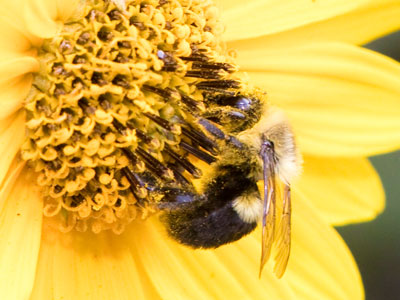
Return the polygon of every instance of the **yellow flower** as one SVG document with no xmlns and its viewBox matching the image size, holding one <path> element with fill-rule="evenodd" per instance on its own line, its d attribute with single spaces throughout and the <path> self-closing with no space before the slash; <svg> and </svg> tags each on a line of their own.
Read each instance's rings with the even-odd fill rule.
<svg viewBox="0 0 400 300">
<path fill-rule="evenodd" d="M 33 74 L 47 67 L 39 64 L 40 50 L 44 39 L 55 38 L 63 29 L 66 22 L 84 1 L 56 0 L 28 0 L 2 1 L 0 16 L 0 152 L 0 294 L 2 299 L 106 299 L 363 299 L 363 290 L 359 272 L 349 251 L 332 226 L 371 219 L 384 208 L 384 195 L 379 178 L 366 158 L 370 155 L 393 150 L 400 146 L 400 65 L 384 56 L 349 44 L 362 44 L 400 27 L 400 5 L 398 1 L 336 0 L 281 0 L 221 1 L 222 17 L 227 27 L 225 35 L 228 49 L 236 49 L 238 64 L 254 84 L 268 92 L 268 101 L 287 112 L 305 160 L 303 174 L 293 189 L 292 252 L 286 274 L 278 280 L 267 268 L 259 281 L 257 276 L 260 246 L 258 231 L 232 244 L 210 251 L 193 251 L 169 239 L 155 218 L 132 222 L 120 236 L 108 230 L 97 234 L 72 230 L 66 234 L 54 229 L 50 221 L 43 217 L 43 189 L 39 188 L 33 171 L 25 166 L 20 154 L 22 146 L 26 141 L 25 102 L 32 86 Z M 123 0 L 114 0 L 122 11 L 126 8 Z M 185 4 L 199 2 L 187 0 Z"/>
</svg>

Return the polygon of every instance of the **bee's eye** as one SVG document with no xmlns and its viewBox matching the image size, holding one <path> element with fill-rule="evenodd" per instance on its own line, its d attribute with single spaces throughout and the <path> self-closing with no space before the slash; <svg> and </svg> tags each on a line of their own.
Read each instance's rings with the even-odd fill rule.
<svg viewBox="0 0 400 300">
<path fill-rule="evenodd" d="M 242 97 L 236 97 L 236 101 L 234 105 L 234 107 L 238 108 L 239 109 L 245 111 L 249 111 L 247 110 L 251 109 L 252 104 L 252 100 L 248 98 Z"/>
<path fill-rule="evenodd" d="M 240 94 L 235 96 L 230 96 L 222 95 L 224 96 L 211 97 L 207 99 L 208 107 L 207 111 L 204 115 L 204 117 L 223 126 L 229 132 L 240 132 L 249 128 L 259 121 L 261 114 L 261 101 L 254 97 L 248 97 Z"/>
<path fill-rule="evenodd" d="M 247 98 L 243 96 L 235 96 L 233 97 L 223 97 L 219 98 L 217 103 L 222 106 L 230 106 L 239 109 L 243 111 L 247 111 L 251 109 L 252 107 L 253 101 L 249 98 Z"/>
<path fill-rule="evenodd" d="M 270 140 L 265 140 L 263 143 L 263 145 L 265 148 L 273 150 L 274 148 L 274 142 L 273 142 Z"/>
</svg>

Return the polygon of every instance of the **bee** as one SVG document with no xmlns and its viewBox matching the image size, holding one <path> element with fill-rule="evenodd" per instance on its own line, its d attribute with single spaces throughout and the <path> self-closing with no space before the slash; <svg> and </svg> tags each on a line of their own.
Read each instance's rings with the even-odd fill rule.
<svg viewBox="0 0 400 300">
<path fill-rule="evenodd" d="M 284 274 L 290 253 L 291 215 L 291 195 L 290 184 L 301 168 L 301 158 L 297 149 L 293 132 L 284 114 L 276 108 L 268 106 L 259 94 L 239 94 L 232 95 L 221 95 L 210 98 L 207 111 L 197 121 L 207 135 L 212 136 L 217 141 L 220 151 L 217 159 L 210 163 L 211 173 L 202 177 L 200 190 L 173 188 L 166 190 L 161 206 L 165 212 L 161 218 L 170 236 L 177 241 L 193 248 L 215 248 L 238 240 L 253 231 L 261 221 L 262 229 L 262 243 L 260 267 L 260 273 L 271 255 L 271 250 L 274 246 L 276 254 L 274 271 L 279 279 Z M 259 182 L 263 182 L 259 190 Z M 282 186 L 283 192 L 278 192 Z"/>
</svg>

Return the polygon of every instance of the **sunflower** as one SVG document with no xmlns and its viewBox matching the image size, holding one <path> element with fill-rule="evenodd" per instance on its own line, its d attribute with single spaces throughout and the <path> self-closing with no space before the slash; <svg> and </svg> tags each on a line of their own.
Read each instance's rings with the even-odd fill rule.
<svg viewBox="0 0 400 300">
<path fill-rule="evenodd" d="M 378 176 L 366 157 L 400 147 L 400 65 L 393 60 L 351 44 L 362 44 L 399 28 L 400 4 L 396 1 L 287 0 L 283 1 L 222 1 L 218 3 L 226 29 L 224 34 L 225 44 L 219 40 L 224 27 L 220 23 L 217 9 L 208 1 L 42 0 L 1 1 L 0 21 L 1 98 L 0 233 L 1 299 L 327 299 L 363 299 L 363 289 L 358 269 L 348 249 L 332 226 L 370 220 L 384 208 L 384 193 Z M 304 159 L 303 174 L 293 187 L 292 253 L 284 278 L 278 279 L 267 269 L 258 280 L 259 230 L 236 242 L 211 251 L 189 249 L 168 238 L 148 202 L 144 190 L 138 186 L 133 197 L 129 191 L 136 181 L 125 170 L 137 158 L 127 147 L 138 142 L 139 131 L 133 134 L 128 121 L 132 119 L 136 127 L 146 129 L 140 139 L 156 147 L 179 135 L 181 128 L 171 123 L 179 107 L 159 106 L 158 98 L 179 99 L 188 107 L 203 109 L 201 88 L 216 88 L 197 84 L 203 73 L 187 69 L 196 56 L 204 57 L 205 53 L 212 58 L 211 65 L 218 67 L 227 81 L 235 83 L 236 65 L 240 66 L 244 79 L 266 91 L 269 103 L 285 111 L 291 123 Z M 136 170 L 152 167 L 166 178 L 174 175 L 157 163 L 144 151 L 140 151 L 143 163 L 135 162 Z M 122 118 L 133 104 L 137 107 L 134 113 L 147 112 L 145 118 Z M 162 152 L 153 151 L 152 156 L 163 162 Z M 63 110 L 54 118 L 53 113 L 60 103 Z M 192 71 L 190 80 L 177 75 Z M 93 108 L 93 97 L 98 100 L 99 106 Z M 154 49 L 153 40 L 164 47 Z M 99 67 L 99 59 L 109 59 Z M 181 94 L 171 89 L 179 85 Z M 159 115 L 147 113 L 155 108 Z M 80 149 L 73 148 L 79 141 Z"/>
</svg>

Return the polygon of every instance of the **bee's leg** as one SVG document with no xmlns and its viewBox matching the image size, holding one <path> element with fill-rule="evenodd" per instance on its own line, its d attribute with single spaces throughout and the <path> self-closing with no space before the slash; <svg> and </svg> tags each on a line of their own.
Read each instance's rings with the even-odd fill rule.
<svg viewBox="0 0 400 300">
<path fill-rule="evenodd" d="M 218 139 L 222 140 L 226 140 L 227 135 L 220 129 L 209 121 L 203 118 L 200 118 L 198 121 L 199 124 L 207 131 L 211 134 Z"/>
<path fill-rule="evenodd" d="M 211 122 L 205 119 L 202 118 L 198 120 L 198 123 L 206 130 L 211 134 L 218 139 L 223 140 L 227 142 L 236 148 L 240 149 L 244 149 L 244 145 L 237 139 L 233 136 L 225 133 L 215 125 Z"/>
<path fill-rule="evenodd" d="M 217 107 L 209 109 L 202 115 L 207 119 L 217 123 L 221 125 L 228 125 L 232 123 L 232 122 L 243 121 L 246 117 L 246 115 L 241 112 L 237 109 L 230 107 Z"/>
<path fill-rule="evenodd" d="M 218 153 L 218 146 L 216 142 L 209 137 L 207 136 L 201 131 L 194 128 L 191 125 L 187 124 L 187 127 L 185 126 L 182 127 L 182 134 L 188 138 L 195 144 L 201 147 L 213 155 L 217 155 Z"/>
<path fill-rule="evenodd" d="M 129 181 L 131 190 L 134 191 L 135 196 L 136 195 L 143 195 L 139 197 L 141 198 L 145 198 L 147 194 L 147 192 L 152 192 L 157 190 L 157 181 L 154 176 L 147 172 L 141 173 L 140 174 L 136 173 L 127 167 L 126 167 L 122 169 L 122 173 L 127 179 Z"/>
</svg>

